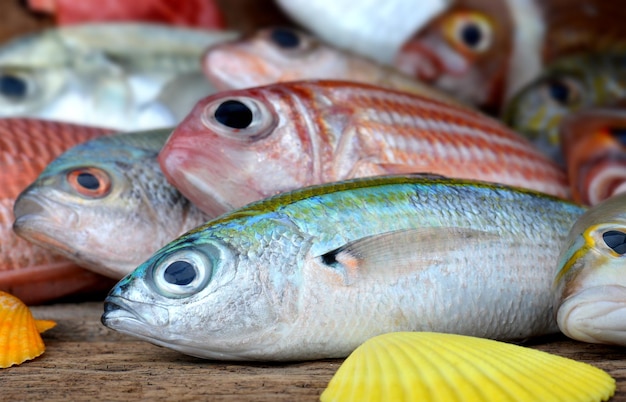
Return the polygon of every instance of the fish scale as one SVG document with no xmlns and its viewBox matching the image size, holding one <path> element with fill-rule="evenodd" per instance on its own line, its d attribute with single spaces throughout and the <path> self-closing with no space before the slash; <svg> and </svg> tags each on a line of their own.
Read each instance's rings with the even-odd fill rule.
<svg viewBox="0 0 626 402">
<path fill-rule="evenodd" d="M 279 195 L 223 215 L 190 231 L 165 246 L 114 287 L 106 299 L 103 323 L 113 329 L 199 357 L 235 360 L 296 360 L 345 356 L 365 340 L 383 332 L 402 331 L 450 332 L 505 340 L 524 339 L 557 331 L 552 308 L 552 283 L 555 263 L 570 226 L 585 211 L 582 207 L 541 193 L 486 183 L 416 175 L 367 178 L 310 187 Z M 181 263 L 193 272 L 191 284 L 177 285 L 164 274 L 172 265 Z"/>
<path fill-rule="evenodd" d="M 159 161 L 167 177 L 183 194 L 207 213 L 216 215 L 279 192 L 310 185 L 359 177 L 395 173 L 426 172 L 463 178 L 491 181 L 528 188 L 563 197 L 569 195 L 564 172 L 523 138 L 491 118 L 471 110 L 413 95 L 364 84 L 336 81 L 302 81 L 270 85 L 246 90 L 228 91 L 203 99 L 174 131 L 159 155 Z M 261 109 L 245 129 L 231 130 L 208 115 L 208 110 L 231 98 L 259 103 Z"/>
</svg>

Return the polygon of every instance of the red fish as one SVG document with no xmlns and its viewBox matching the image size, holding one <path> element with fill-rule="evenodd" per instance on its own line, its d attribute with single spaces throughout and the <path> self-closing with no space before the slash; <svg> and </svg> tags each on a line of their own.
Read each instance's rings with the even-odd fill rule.
<svg viewBox="0 0 626 402">
<path fill-rule="evenodd" d="M 13 220 L 13 205 L 18 195 L 39 176 L 47 164 L 67 149 L 77 144 L 104 134 L 110 130 L 40 120 L 39 119 L 0 119 L 0 188 L 2 192 L 0 199 L 0 290 L 14 294 L 28 304 L 37 304 L 79 292 L 94 290 L 103 290 L 112 285 L 111 280 L 81 268 L 68 260 L 18 237 L 12 230 Z"/>
<path fill-rule="evenodd" d="M 626 108 L 617 107 L 600 107 L 584 109 L 578 112 L 566 116 L 560 126 L 561 144 L 566 162 L 568 175 L 573 199 L 578 202 L 590 205 L 595 205 L 609 197 L 626 192 Z"/>
<path fill-rule="evenodd" d="M 401 70 L 441 89 L 465 102 L 495 113 L 499 111 L 503 102 L 538 76 L 545 66 L 560 57 L 582 52 L 593 52 L 623 49 L 626 44 L 626 26 L 623 22 L 626 17 L 626 9 L 618 2 L 595 0 L 580 0 L 573 5 L 570 0 L 527 1 L 511 0 L 458 0 L 444 13 L 432 20 L 403 45 L 396 58 L 395 64 Z"/>
<path fill-rule="evenodd" d="M 225 25 L 222 15 L 216 3 L 212 0 L 135 0 L 131 1 L 125 0 L 28 0 L 28 5 L 32 10 L 52 14 L 54 14 L 57 25 L 65 25 L 92 22 L 119 21 L 137 21 L 169 24 L 209 29 L 222 29 Z"/>
<path fill-rule="evenodd" d="M 533 189 L 564 197 L 568 191 L 564 172 L 532 146 L 529 142 L 497 121 L 475 111 L 419 96 L 360 83 L 336 81 L 298 81 L 219 93 L 201 100 L 172 134 L 159 155 L 159 161 L 168 179 L 188 198 L 208 214 L 216 215 L 245 204 L 280 192 L 309 185 L 358 177 L 397 173 L 421 172 L 504 183 Z"/>
</svg>

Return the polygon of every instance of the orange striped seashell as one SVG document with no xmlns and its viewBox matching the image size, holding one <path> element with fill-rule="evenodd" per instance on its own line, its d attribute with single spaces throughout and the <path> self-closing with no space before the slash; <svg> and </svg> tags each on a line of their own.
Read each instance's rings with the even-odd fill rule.
<svg viewBox="0 0 626 402">
<path fill-rule="evenodd" d="M 45 346 L 39 333 L 56 326 L 56 322 L 47 320 L 35 320 L 29 308 L 19 299 L 8 293 L 0 291 L 0 368 L 5 368 L 20 364 L 25 361 L 33 359 L 41 355 L 45 351 Z"/>
</svg>

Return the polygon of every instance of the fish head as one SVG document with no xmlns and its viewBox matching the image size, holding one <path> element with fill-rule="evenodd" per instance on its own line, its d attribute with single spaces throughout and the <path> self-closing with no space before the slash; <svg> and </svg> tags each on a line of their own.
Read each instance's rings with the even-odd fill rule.
<svg viewBox="0 0 626 402">
<path fill-rule="evenodd" d="M 245 360 L 278 357 L 277 351 L 290 342 L 289 335 L 298 308 L 299 278 L 297 256 L 301 249 L 297 232 L 289 225 L 274 219 L 244 219 L 235 222 L 209 223 L 187 233 L 164 247 L 116 285 L 106 298 L 102 323 L 110 328 L 194 356 L 223 360 Z"/>
<path fill-rule="evenodd" d="M 15 220 L 14 229 L 17 234 L 35 243 L 59 252 L 80 264 L 108 276 L 119 279 L 161 246 L 184 231 L 187 216 L 194 216 L 194 212 L 181 194 L 168 184 L 156 161 L 157 149 L 143 149 L 125 141 L 117 136 L 107 136 L 81 144 L 67 151 L 50 164 L 32 184 L 20 194 L 14 205 Z M 197 211 L 196 225 L 204 221 L 204 215 Z M 161 145 L 169 133 L 168 129 L 157 142 Z"/>
<path fill-rule="evenodd" d="M 42 67 L 38 68 L 34 66 L 0 64 L 0 117 L 32 115 L 39 113 L 57 96 L 63 91 L 69 81 L 67 70 L 50 67 Z"/>
<path fill-rule="evenodd" d="M 622 194 L 606 200 L 583 214 L 572 228 L 560 255 L 554 285 L 556 319 L 561 331 L 572 338 L 588 342 L 626 344 L 626 195 Z"/>
<path fill-rule="evenodd" d="M 559 128 L 559 137 L 561 149 L 566 163 L 569 181 L 572 192 L 572 196 L 575 201 L 589 205 L 595 205 L 607 198 L 626 191 L 626 114 L 624 110 L 624 100 L 619 104 L 608 106 L 596 106 L 585 108 L 567 115 L 563 118 Z"/>
<path fill-rule="evenodd" d="M 214 45 L 207 50 L 203 59 L 203 67 L 206 74 L 216 87 L 222 90 L 246 88 L 280 82 L 307 79 L 338 78 L 338 74 L 344 74 L 345 66 L 345 58 L 338 52 L 323 44 L 310 35 L 296 29 L 284 27 L 273 27 L 260 30 L 250 37 L 236 41 Z"/>
<path fill-rule="evenodd" d="M 504 86 L 512 44 L 512 34 L 510 28 L 510 17 L 505 2 L 488 2 L 484 5 L 482 1 L 462 1 L 456 3 L 445 12 L 418 31 L 415 36 L 406 42 L 399 51 L 394 63 L 401 71 L 433 85 L 465 102 L 488 109 L 499 105 L 504 92 Z"/>
<path fill-rule="evenodd" d="M 159 154 L 159 162 L 168 179 L 190 200 L 209 215 L 216 216 L 229 210 L 288 189 L 300 187 L 310 182 L 312 159 L 312 148 L 307 117 L 309 111 L 303 108 L 297 93 L 293 94 L 279 85 L 222 92 L 208 97 L 200 101 L 186 118 L 173 132 Z"/>
<path fill-rule="evenodd" d="M 527 137 L 551 156 L 561 158 L 559 147 L 559 127 L 565 116 L 593 106 L 609 106 L 626 97 L 626 76 L 621 72 L 624 61 L 623 55 L 609 53 L 577 55 L 562 58 L 549 65 L 541 75 L 517 92 L 506 104 L 503 113 L 503 119 L 510 126 Z"/>
</svg>

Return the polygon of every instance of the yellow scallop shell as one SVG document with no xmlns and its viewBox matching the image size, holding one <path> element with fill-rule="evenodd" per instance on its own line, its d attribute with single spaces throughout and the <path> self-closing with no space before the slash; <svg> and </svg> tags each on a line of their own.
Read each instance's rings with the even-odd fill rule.
<svg viewBox="0 0 626 402">
<path fill-rule="evenodd" d="M 6 368 L 35 358 L 43 353 L 45 349 L 40 333 L 55 326 L 56 322 L 45 320 L 35 320 L 27 306 L 17 298 L 5 292 L 0 291 L 0 368 Z"/>
<path fill-rule="evenodd" d="M 321 401 L 470 401 L 605 401 L 614 394 L 616 387 L 615 380 L 602 370 L 590 365 L 529 348 L 491 340 L 460 335 L 424 332 L 397 332 L 378 336 L 370 339 L 357 348 L 342 364 L 321 396 Z"/>
</svg>

